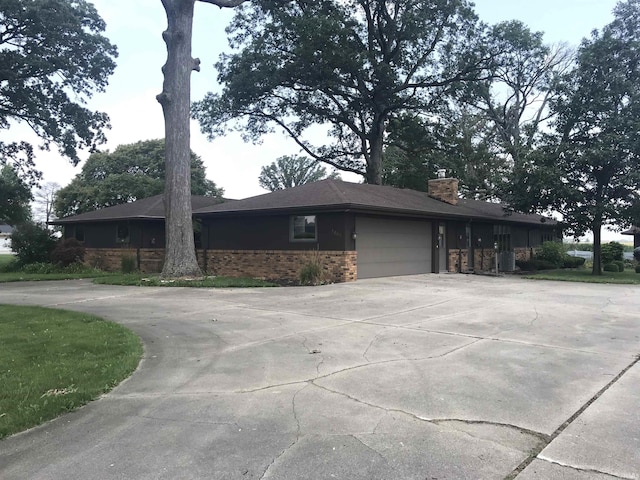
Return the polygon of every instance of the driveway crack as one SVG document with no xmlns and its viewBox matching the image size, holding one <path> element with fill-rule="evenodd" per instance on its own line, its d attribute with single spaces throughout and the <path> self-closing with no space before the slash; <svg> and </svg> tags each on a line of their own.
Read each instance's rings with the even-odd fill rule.
<svg viewBox="0 0 640 480">
<path fill-rule="evenodd" d="M 359 438 L 355 435 L 349 435 L 369 450 L 373 452 L 382 459 L 384 463 L 388 465 L 390 464 L 388 459 L 377 450 L 364 442 L 363 440 Z"/>
<path fill-rule="evenodd" d="M 616 376 L 593 396 L 579 409 L 570 417 L 564 422 L 549 436 L 548 440 L 544 442 L 537 448 L 517 467 L 508 475 L 505 478 L 505 480 L 513 480 L 537 458 L 544 448 L 550 444 L 554 440 L 586 410 L 590 406 L 610 388 L 619 381 L 622 376 L 640 361 L 640 355 L 637 355 L 635 359 Z"/>
<path fill-rule="evenodd" d="M 569 469 L 580 472 L 587 473 L 593 473 L 610 477 L 615 479 L 628 480 L 636 480 L 631 477 L 625 477 L 616 475 L 611 473 L 593 469 L 582 468 L 566 464 L 556 461 L 552 460 L 542 457 L 538 457 L 539 460 L 556 465 Z"/>
</svg>

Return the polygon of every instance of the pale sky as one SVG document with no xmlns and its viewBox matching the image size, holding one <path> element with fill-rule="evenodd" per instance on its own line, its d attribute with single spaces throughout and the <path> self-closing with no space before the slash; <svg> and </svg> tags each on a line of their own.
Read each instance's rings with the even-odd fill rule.
<svg viewBox="0 0 640 480">
<path fill-rule="evenodd" d="M 91 108 L 107 112 L 111 119 L 112 129 L 107 132 L 108 143 L 101 147 L 112 150 L 119 145 L 164 136 L 162 110 L 155 97 L 161 90 L 162 79 L 161 68 L 165 61 L 166 51 L 160 34 L 166 27 L 166 20 L 160 0 L 93 0 L 94 4 L 107 24 L 106 34 L 119 50 L 116 70 L 105 93 L 95 95 L 90 104 Z M 613 0 L 476 0 L 476 11 L 483 22 L 492 23 L 512 19 L 520 19 L 533 30 L 545 32 L 545 41 L 549 43 L 566 42 L 575 46 L 595 28 L 601 28 L 612 20 L 612 11 L 617 2 Z M 266 192 L 258 186 L 259 169 L 282 155 L 299 153 L 298 147 L 284 135 L 272 135 L 265 137 L 260 145 L 246 144 L 237 133 L 210 142 L 200 133 L 198 123 L 192 122 L 192 150 L 201 156 L 207 169 L 207 176 L 225 189 L 225 196 L 229 198 L 244 198 Z M 194 26 L 193 55 L 201 59 L 201 71 L 192 74 L 192 100 L 200 100 L 207 91 L 216 90 L 216 72 L 213 66 L 221 52 L 229 51 L 224 30 L 233 14 L 232 9 L 223 9 L 197 1 Z M 37 167 L 44 172 L 44 182 L 55 182 L 64 187 L 80 171 L 81 165 L 74 167 L 54 152 L 41 152 L 37 151 Z M 14 128 L 0 133 L 3 139 L 27 139 L 29 133 L 26 128 Z M 343 180 L 360 181 L 359 176 L 342 174 Z M 84 152 L 81 158 L 86 159 L 88 152 Z"/>
</svg>

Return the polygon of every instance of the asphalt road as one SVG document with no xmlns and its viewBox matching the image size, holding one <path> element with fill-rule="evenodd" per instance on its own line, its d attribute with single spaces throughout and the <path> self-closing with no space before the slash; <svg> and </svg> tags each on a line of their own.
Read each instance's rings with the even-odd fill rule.
<svg viewBox="0 0 640 480">
<path fill-rule="evenodd" d="M 144 359 L 134 375 L 100 400 L 46 424 L 0 442 L 0 479 L 15 479 L 392 479 L 640 479 L 640 314 L 639 286 L 595 285 L 445 274 L 375 279 L 328 286 L 261 289 L 175 289 L 96 286 L 87 281 L 0 284 L 0 303 L 40 305 L 93 313 L 124 324 L 139 334 L 145 345 Z"/>
</svg>

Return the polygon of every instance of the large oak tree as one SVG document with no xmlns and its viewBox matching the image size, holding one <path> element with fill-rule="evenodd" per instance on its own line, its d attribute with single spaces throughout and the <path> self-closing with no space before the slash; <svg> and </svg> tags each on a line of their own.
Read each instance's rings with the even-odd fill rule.
<svg viewBox="0 0 640 480">
<path fill-rule="evenodd" d="M 93 148 L 104 141 L 103 130 L 109 125 L 106 114 L 92 111 L 85 106 L 86 102 L 94 93 L 103 91 L 115 67 L 116 49 L 102 33 L 106 26 L 92 4 L 82 0 L 2 0 L 0 4 L 0 131 L 10 129 L 14 123 L 26 123 L 42 140 L 42 147 L 48 148 L 53 144 L 75 164 L 79 161 L 78 149 Z M 0 164 L 12 164 L 16 172 L 27 182 L 33 184 L 40 178 L 34 167 L 34 146 L 24 141 L 0 140 Z"/>
<path fill-rule="evenodd" d="M 382 161 L 387 125 L 392 118 L 407 112 L 418 112 L 431 116 L 438 115 L 466 82 L 475 81 L 483 76 L 492 55 L 485 48 L 485 32 L 467 0 L 309 0 L 287 1 L 267 0 L 248 3 L 238 10 L 228 30 L 231 44 L 238 52 L 222 56 L 218 66 L 220 83 L 225 87 L 221 94 L 209 94 L 194 106 L 194 115 L 200 122 L 203 131 L 212 137 L 221 134 L 230 126 L 237 126 L 248 137 L 255 139 L 275 128 L 289 134 L 306 155 L 342 170 L 358 173 L 369 183 L 380 184 L 382 180 Z M 329 139 L 312 142 L 306 134 L 309 127 L 320 125 L 327 129 Z"/>
<path fill-rule="evenodd" d="M 578 50 L 575 69 L 565 76 L 560 97 L 551 104 L 557 115 L 552 134 L 548 135 L 544 148 L 540 148 L 523 177 L 517 192 L 523 206 L 550 207 L 562 213 L 567 232 L 580 236 L 588 231 L 593 232 L 594 246 L 593 274 L 601 275 L 601 228 L 606 225 L 622 225 L 630 223 L 640 201 L 640 71 L 640 0 L 626 0 L 618 4 L 614 11 L 614 21 L 582 42 Z"/>
<path fill-rule="evenodd" d="M 614 21 L 582 42 L 577 56 L 577 69 L 566 78 L 566 93 L 556 106 L 558 113 L 557 131 L 560 137 L 559 154 L 555 163 L 561 183 L 560 188 L 561 198 L 557 206 L 563 214 L 565 223 L 578 234 L 591 229 L 594 239 L 594 255 L 593 274 L 600 274 L 601 227 L 610 224 L 623 224 L 630 220 L 629 213 L 640 200 L 640 0 L 626 0 L 618 4 L 614 10 Z"/>
<path fill-rule="evenodd" d="M 166 223 L 166 253 L 162 275 L 166 277 L 199 276 L 201 272 L 197 262 L 193 240 L 193 231 L 191 205 L 190 168 L 189 154 L 190 150 L 190 75 L 193 70 L 200 71 L 200 60 L 192 57 L 192 31 L 195 2 L 199 1 L 223 7 L 234 7 L 240 5 L 245 0 L 162 0 L 169 25 L 163 35 L 167 48 L 167 61 L 162 69 L 164 76 L 163 89 L 157 98 L 162 107 L 165 121 L 166 161 L 165 211 Z"/>
</svg>

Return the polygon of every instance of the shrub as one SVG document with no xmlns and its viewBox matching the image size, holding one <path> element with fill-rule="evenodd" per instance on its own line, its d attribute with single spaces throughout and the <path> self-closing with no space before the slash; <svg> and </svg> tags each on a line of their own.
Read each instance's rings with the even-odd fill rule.
<svg viewBox="0 0 640 480">
<path fill-rule="evenodd" d="M 580 257 L 576 257 L 568 256 L 568 255 L 564 257 L 563 261 L 562 268 L 575 268 L 582 267 L 585 263 L 585 259 Z"/>
<path fill-rule="evenodd" d="M 552 268 L 559 268 L 563 263 L 564 259 L 566 255 L 565 248 L 563 244 L 559 242 L 547 241 L 543 243 L 535 257 L 536 260 L 541 260 L 552 264 L 555 266 Z"/>
<path fill-rule="evenodd" d="M 612 262 L 610 262 L 615 264 L 618 266 L 618 270 L 621 272 L 623 272 L 625 268 L 624 263 L 625 262 L 621 260 L 617 260 Z"/>
<path fill-rule="evenodd" d="M 640 247 L 636 247 L 633 251 L 633 255 L 635 260 L 639 262 L 640 262 Z"/>
<path fill-rule="evenodd" d="M 68 266 L 75 263 L 83 263 L 85 251 L 84 245 L 74 238 L 66 238 L 58 243 L 51 254 L 52 263 L 64 267 Z"/>
<path fill-rule="evenodd" d="M 89 260 L 89 264 L 91 268 L 102 270 L 106 270 L 108 265 L 107 258 L 102 250 L 98 250 L 93 253 Z"/>
<path fill-rule="evenodd" d="M 56 273 L 58 269 L 53 264 L 46 262 L 37 262 L 22 266 L 21 270 L 23 273 L 32 274 L 45 274 Z"/>
<path fill-rule="evenodd" d="M 516 261 L 516 264 L 521 270 L 526 271 L 551 270 L 559 267 L 555 264 L 546 260 L 545 260 L 535 258 L 528 261 Z"/>
<path fill-rule="evenodd" d="M 619 268 L 617 264 L 613 263 L 608 263 L 603 266 L 603 271 L 608 272 L 619 272 Z"/>
<path fill-rule="evenodd" d="M 17 261 L 20 266 L 36 263 L 44 263 L 49 262 L 51 253 L 55 245 L 56 241 L 47 229 L 35 223 L 26 223 L 16 227 L 11 236 L 11 249 L 16 253 Z"/>
<path fill-rule="evenodd" d="M 635 268 L 635 272 L 640 274 L 640 265 L 637 265 Z"/>
<path fill-rule="evenodd" d="M 322 283 L 323 278 L 323 271 L 322 266 L 318 252 L 314 252 L 314 254 L 310 260 L 302 268 L 299 275 L 301 285 L 317 285 Z"/>
<path fill-rule="evenodd" d="M 616 261 L 622 261 L 623 259 L 624 246 L 617 242 L 610 242 L 601 246 L 601 259 L 603 264 L 607 264 Z"/>
<path fill-rule="evenodd" d="M 137 269 L 137 260 L 135 256 L 130 254 L 126 254 L 121 256 L 121 269 L 122 273 L 134 273 Z"/>
</svg>

